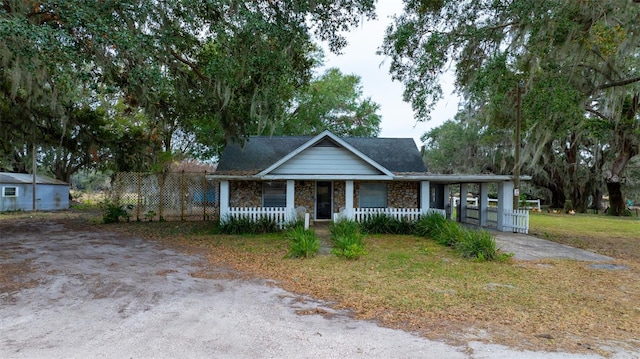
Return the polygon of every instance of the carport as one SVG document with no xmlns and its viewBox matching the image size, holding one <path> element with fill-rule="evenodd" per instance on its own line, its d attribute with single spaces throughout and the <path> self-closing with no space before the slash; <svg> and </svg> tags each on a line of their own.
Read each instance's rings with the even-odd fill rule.
<svg viewBox="0 0 640 359">
<path fill-rule="evenodd" d="M 527 210 L 518 209 L 513 207 L 514 191 L 514 181 L 512 176 L 504 175 L 446 175 L 432 174 L 434 175 L 420 176 L 420 180 L 428 182 L 428 186 L 422 188 L 429 188 L 429 208 L 435 208 L 445 210 L 447 217 L 462 223 L 470 224 L 495 229 L 502 232 L 509 232 L 528 233 L 529 221 L 529 214 Z M 469 204 L 466 199 L 471 185 L 478 189 L 475 199 L 474 204 Z M 497 188 L 497 200 L 490 201 L 489 192 L 492 184 Z M 456 202 L 452 193 L 452 188 L 459 186 L 460 200 Z M 522 176 L 520 180 L 530 180 L 530 176 Z"/>
</svg>

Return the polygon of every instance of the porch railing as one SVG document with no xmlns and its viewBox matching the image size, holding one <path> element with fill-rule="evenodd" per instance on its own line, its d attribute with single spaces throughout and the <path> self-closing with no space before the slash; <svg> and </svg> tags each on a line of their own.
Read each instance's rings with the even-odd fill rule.
<svg viewBox="0 0 640 359">
<path fill-rule="evenodd" d="M 519 233 L 528 234 L 529 222 L 529 210 L 513 210 L 503 212 L 503 226 L 505 231 L 512 231 L 515 233 Z"/>
<path fill-rule="evenodd" d="M 288 209 L 285 207 L 229 207 L 225 217 L 237 218 L 235 219 L 243 218 L 247 218 L 253 221 L 257 221 L 266 218 L 275 222 L 279 228 L 283 228 L 287 222 L 295 218 L 295 209 Z"/>
</svg>

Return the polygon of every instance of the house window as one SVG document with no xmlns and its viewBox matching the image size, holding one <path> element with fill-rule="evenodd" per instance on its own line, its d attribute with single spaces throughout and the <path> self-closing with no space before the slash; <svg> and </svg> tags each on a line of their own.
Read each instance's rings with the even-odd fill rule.
<svg viewBox="0 0 640 359">
<path fill-rule="evenodd" d="M 18 197 L 18 188 L 16 187 L 3 187 L 2 194 L 3 197 Z"/>
<path fill-rule="evenodd" d="M 274 181 L 272 182 L 263 182 L 263 207 L 286 207 L 286 181 Z"/>
<path fill-rule="evenodd" d="M 381 183 L 361 183 L 359 190 L 359 207 L 364 208 L 387 208 L 387 184 Z"/>
</svg>

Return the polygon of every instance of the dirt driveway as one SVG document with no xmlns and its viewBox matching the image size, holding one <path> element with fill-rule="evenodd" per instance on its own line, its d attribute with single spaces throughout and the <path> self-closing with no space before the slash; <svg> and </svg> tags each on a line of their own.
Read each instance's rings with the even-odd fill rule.
<svg viewBox="0 0 640 359">
<path fill-rule="evenodd" d="M 100 358 L 112 357 L 197 358 L 206 357 L 229 358 L 422 358 L 592 358 L 597 356 L 512 351 L 504 347 L 473 342 L 461 347 L 430 341 L 407 332 L 379 327 L 376 323 L 353 320 L 347 312 L 337 312 L 328 305 L 284 291 L 269 281 L 195 278 L 190 274 L 202 269 L 200 257 L 182 254 L 151 241 L 100 231 L 70 229 L 54 221 L 27 219 L 0 222 L 0 270 L 12 270 L 12 283 L 3 283 L 0 293 L 0 358 L 59 358 L 63 357 Z"/>
</svg>

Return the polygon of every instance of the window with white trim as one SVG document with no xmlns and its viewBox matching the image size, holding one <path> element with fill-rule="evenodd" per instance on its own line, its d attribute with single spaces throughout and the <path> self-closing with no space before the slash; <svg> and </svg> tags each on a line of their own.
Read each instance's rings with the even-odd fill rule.
<svg viewBox="0 0 640 359">
<path fill-rule="evenodd" d="M 18 187 L 8 186 L 2 188 L 2 196 L 5 197 L 18 197 Z"/>
<path fill-rule="evenodd" d="M 387 208 L 387 184 L 383 183 L 361 183 L 359 187 L 359 208 Z"/>
<path fill-rule="evenodd" d="M 263 182 L 262 203 L 263 207 L 286 207 L 286 181 L 270 181 L 268 182 Z"/>
</svg>

